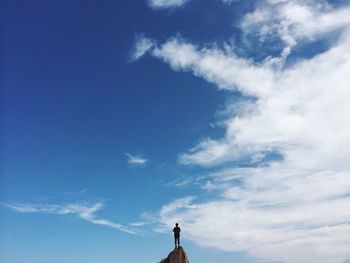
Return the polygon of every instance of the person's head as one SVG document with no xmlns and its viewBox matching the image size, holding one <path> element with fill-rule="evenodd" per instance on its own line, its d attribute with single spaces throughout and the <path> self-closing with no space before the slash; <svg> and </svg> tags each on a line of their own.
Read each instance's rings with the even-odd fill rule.
<svg viewBox="0 0 350 263">
<path fill-rule="evenodd" d="M 174 225 L 178 226 L 180 224 L 177 223 Z"/>
</svg>

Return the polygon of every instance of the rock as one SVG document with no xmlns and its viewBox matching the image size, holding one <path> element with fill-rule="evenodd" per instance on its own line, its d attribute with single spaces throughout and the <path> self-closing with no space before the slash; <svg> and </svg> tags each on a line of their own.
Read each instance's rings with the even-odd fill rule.
<svg viewBox="0 0 350 263">
<path fill-rule="evenodd" d="M 179 247 L 175 249 L 171 252 L 170 253 L 166 259 L 162 259 L 159 263 L 189 263 L 189 261 L 185 251 L 184 250 L 180 245 Z"/>
</svg>

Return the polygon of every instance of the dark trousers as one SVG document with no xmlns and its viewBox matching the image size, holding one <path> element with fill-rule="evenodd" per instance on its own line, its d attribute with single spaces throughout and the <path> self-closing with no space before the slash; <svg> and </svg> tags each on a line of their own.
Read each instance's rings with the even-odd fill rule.
<svg viewBox="0 0 350 263">
<path fill-rule="evenodd" d="M 175 240 L 175 248 L 176 248 L 180 246 L 180 236 L 174 236 Z"/>
</svg>

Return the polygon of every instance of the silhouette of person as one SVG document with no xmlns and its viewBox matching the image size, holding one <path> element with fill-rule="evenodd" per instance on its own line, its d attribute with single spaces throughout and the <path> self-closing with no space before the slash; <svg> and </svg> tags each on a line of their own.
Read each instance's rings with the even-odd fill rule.
<svg viewBox="0 0 350 263">
<path fill-rule="evenodd" d="M 175 243 L 175 248 L 178 248 L 180 245 L 180 234 L 181 230 L 178 223 L 176 223 L 174 228 L 173 228 Z"/>
</svg>

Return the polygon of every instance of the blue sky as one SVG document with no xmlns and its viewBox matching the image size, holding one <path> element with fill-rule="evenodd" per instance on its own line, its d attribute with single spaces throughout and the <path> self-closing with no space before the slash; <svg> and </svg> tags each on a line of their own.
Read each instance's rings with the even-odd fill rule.
<svg viewBox="0 0 350 263">
<path fill-rule="evenodd" d="M 192 262 L 239 262 L 243 263 L 274 262 L 298 263 L 303 262 L 346 262 L 350 260 L 349 218 L 350 208 L 349 125 L 350 7 L 346 1 L 299 0 L 260 0 L 256 1 L 222 0 L 78 1 L 29 1 L 11 0 L 2 3 L 1 56 L 1 125 L 0 260 L 6 263 L 77 262 L 157 262 L 173 248 L 171 228 L 178 221 L 183 231 L 183 244 Z"/>
</svg>

